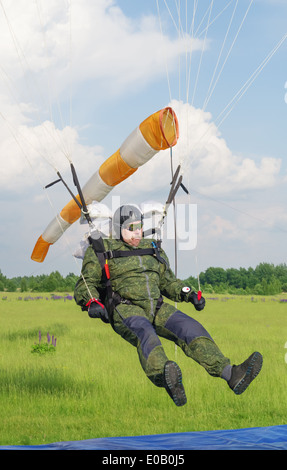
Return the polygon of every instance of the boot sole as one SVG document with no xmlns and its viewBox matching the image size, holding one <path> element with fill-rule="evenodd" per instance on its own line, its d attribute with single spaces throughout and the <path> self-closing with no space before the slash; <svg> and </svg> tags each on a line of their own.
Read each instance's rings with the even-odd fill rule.
<svg viewBox="0 0 287 470">
<path fill-rule="evenodd" d="M 181 370 L 178 365 L 174 362 L 168 361 L 165 366 L 165 381 L 166 385 L 165 387 L 168 393 L 176 405 L 177 406 L 183 406 L 187 401 L 184 388 L 182 382 L 182 375 Z"/>
<path fill-rule="evenodd" d="M 233 388 L 234 393 L 238 395 L 242 394 L 259 373 L 262 367 L 263 360 L 262 355 L 258 352 L 254 352 L 250 357 L 250 362 L 247 371 L 246 371 L 244 376 L 237 385 Z"/>
</svg>

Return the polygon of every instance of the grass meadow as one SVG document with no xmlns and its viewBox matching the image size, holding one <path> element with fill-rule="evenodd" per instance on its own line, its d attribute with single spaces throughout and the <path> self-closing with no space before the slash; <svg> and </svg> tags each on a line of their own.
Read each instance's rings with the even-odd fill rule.
<svg viewBox="0 0 287 470">
<path fill-rule="evenodd" d="M 197 313 L 191 305 L 181 304 L 182 310 L 191 315 L 203 324 L 232 363 L 241 363 L 256 349 L 263 354 L 264 362 L 261 373 L 243 395 L 236 396 L 222 379 L 210 377 L 198 364 L 186 357 L 182 351 L 166 340 L 162 341 L 169 358 L 178 362 L 182 370 L 188 402 L 184 407 L 177 408 L 164 390 L 154 387 L 145 376 L 139 364 L 136 350 L 112 331 L 111 327 L 98 320 L 92 320 L 76 306 L 75 302 L 64 297 L 53 300 L 49 294 L 37 294 L 20 298 L 18 293 L 0 293 L 0 445 L 31 445 L 116 436 L 129 436 L 269 426 L 287 424 L 287 302 L 282 302 L 280 297 L 234 297 L 206 295 L 207 305 L 203 312 Z M 39 341 L 39 330 L 45 343 L 47 333 L 57 338 L 56 352 L 39 355 L 31 352 L 33 345 Z"/>
</svg>

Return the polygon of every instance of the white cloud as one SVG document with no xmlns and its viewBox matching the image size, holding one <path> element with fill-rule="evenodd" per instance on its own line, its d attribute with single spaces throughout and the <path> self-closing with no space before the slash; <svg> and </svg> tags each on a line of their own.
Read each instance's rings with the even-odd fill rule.
<svg viewBox="0 0 287 470">
<path fill-rule="evenodd" d="M 80 169 L 80 175 L 87 179 L 92 171 L 93 173 L 101 162 L 105 159 L 101 156 L 102 148 L 84 146 L 79 143 L 79 136 L 76 130 L 70 127 L 66 127 L 62 130 L 57 129 L 52 121 L 46 121 L 34 127 L 28 124 L 23 113 L 21 115 L 21 109 L 13 106 L 6 106 L 5 118 L 0 128 L 0 149 L 1 161 L 0 186 L 2 191 L 6 190 L 20 192 L 25 189 L 35 187 L 42 187 L 56 179 L 56 171 L 60 171 L 63 177 L 69 168 L 69 161 L 67 157 L 71 158 L 76 167 Z M 0 104 L 4 103 L 0 96 Z"/>
<path fill-rule="evenodd" d="M 76 77 L 88 79 L 104 80 L 106 85 L 108 84 L 112 93 L 124 90 L 131 86 L 135 87 L 151 81 L 156 77 L 165 75 L 165 60 L 171 68 L 177 67 L 177 61 L 180 54 L 184 54 L 189 46 L 192 39 L 188 36 L 172 39 L 167 36 L 162 37 L 157 20 L 154 16 L 146 16 L 137 19 L 137 22 L 125 16 L 120 8 L 116 6 L 116 2 L 111 2 L 86 0 L 84 9 L 83 2 L 76 2 L 72 12 L 72 18 L 77 18 L 77 24 L 73 22 L 74 41 L 73 46 L 74 54 L 73 58 L 76 68 Z M 195 39 L 193 43 L 193 50 L 201 49 L 202 42 Z M 164 42 L 164 56 L 162 47 Z M 83 31 L 82 27 L 83 23 L 85 27 Z"/>
<path fill-rule="evenodd" d="M 1 140 L 0 146 L 2 163 L 6 165 L 0 176 L 1 189 L 19 189 L 32 186 L 36 182 L 30 176 L 30 165 L 35 171 L 36 177 L 46 183 L 47 173 L 52 172 L 52 168 L 47 161 L 55 162 L 54 166 L 61 170 L 66 162 L 64 155 L 72 151 L 71 156 L 76 165 L 79 161 L 82 174 L 87 177 L 91 169 L 95 170 L 103 160 L 99 155 L 101 149 L 79 144 L 79 133 L 76 129 L 64 124 L 61 107 L 61 101 L 69 98 L 71 81 L 74 88 L 92 80 L 96 89 L 101 82 L 109 93 L 128 91 L 133 86 L 148 82 L 165 73 L 160 47 L 162 38 L 154 16 L 142 17 L 137 24 L 132 20 L 125 16 L 114 0 L 73 0 L 70 12 L 68 3 L 64 4 L 54 0 L 47 2 L 31 2 L 6 0 L 0 15 L 0 100 L 2 121 L 0 130 Z M 164 37 L 170 66 L 177 59 L 179 54 L 185 52 L 189 37 L 172 39 Z M 201 45 L 200 41 L 195 41 L 194 50 Z"/>
<path fill-rule="evenodd" d="M 251 158 L 237 155 L 230 149 L 214 123 L 210 114 L 185 103 L 180 103 L 174 100 L 171 104 L 177 115 L 179 121 L 180 133 L 179 141 L 173 150 L 174 169 L 180 163 L 185 185 L 209 196 L 220 197 L 233 196 L 246 193 L 246 191 L 272 188 L 278 180 L 282 160 L 274 158 L 263 156 L 257 162 Z M 145 165 L 138 170 L 130 179 L 128 183 L 123 183 L 123 193 L 132 194 L 164 191 L 167 195 L 171 178 L 170 167 L 170 160 L 169 149 L 156 155 Z"/>
<path fill-rule="evenodd" d="M 38 116 L 36 125 L 32 119 L 39 112 L 42 116 L 42 105 L 49 96 L 51 108 L 55 107 L 57 99 L 68 93 L 69 84 L 72 80 L 75 85 L 91 81 L 102 83 L 110 93 L 117 93 L 147 82 L 164 73 L 161 44 L 164 38 L 166 58 L 171 68 L 180 53 L 186 52 L 188 37 L 176 38 L 162 37 L 154 16 L 141 17 L 138 24 L 126 16 L 113 0 L 74 0 L 70 11 L 56 0 L 43 3 L 27 3 L 23 0 L 16 2 L 5 1 L 6 22 L 5 15 L 1 15 L 0 42 L 0 56 L 2 67 L 3 80 L 0 85 L 0 98 L 2 113 L 10 127 L 10 134 L 5 126 L 1 127 L 1 154 L 6 161 L 5 168 L 0 177 L 2 187 L 22 187 L 32 185 L 32 178 L 25 178 L 29 173 L 29 164 L 36 168 L 39 179 L 46 176 L 47 168 L 46 158 L 55 160 L 57 166 L 66 161 L 62 153 L 73 151 L 72 157 L 75 163 L 85 161 L 85 168 L 96 169 L 104 158 L 98 156 L 102 149 L 80 145 L 78 130 L 64 125 L 60 131 L 50 118 L 45 120 Z M 212 119 L 210 114 L 192 106 L 174 101 L 172 105 L 178 115 L 180 126 L 180 139 L 173 151 L 175 162 L 181 163 L 186 183 L 210 195 L 225 195 L 231 193 L 271 187 L 276 183 L 282 161 L 271 157 L 262 156 L 259 162 L 249 157 L 237 155 L 228 146 Z M 135 174 L 128 185 L 122 185 L 125 192 L 133 191 L 166 190 L 170 179 L 169 151 L 156 156 Z M 198 40 L 193 46 L 194 51 L 202 46 Z M 24 93 L 27 82 L 30 89 L 28 94 Z M 28 166 L 23 154 L 29 157 Z M 80 165 L 84 176 L 84 165 Z M 14 93 L 7 95 L 7 89 Z M 72 34 L 70 43 L 70 26 Z"/>
<path fill-rule="evenodd" d="M 236 225 L 235 225 L 229 220 L 227 220 L 222 217 L 218 215 L 215 215 L 213 219 L 210 219 L 208 223 L 209 231 L 209 236 L 212 238 L 219 238 L 223 236 L 223 235 L 227 238 L 239 238 L 240 236 L 237 229 Z"/>
<path fill-rule="evenodd" d="M 44 91 L 53 78 L 53 93 L 56 95 L 64 91 L 72 78 L 74 87 L 79 83 L 94 80 L 104 84 L 113 93 L 126 90 L 131 86 L 138 86 L 165 74 L 165 59 L 171 68 L 176 65 L 179 55 L 185 53 L 190 46 L 191 39 L 187 34 L 185 37 L 172 39 L 167 36 L 162 37 L 157 21 L 154 16 L 139 17 L 137 22 L 127 17 L 113 0 L 73 0 L 70 10 L 68 4 L 64 5 L 55 0 L 43 3 L 28 3 L 23 0 L 18 0 L 16 5 L 13 1 L 5 1 L 5 14 L 0 15 L 0 60 L 7 76 L 16 79 L 26 75 L 28 83 L 31 79 L 31 75 L 37 74 L 38 86 Z M 193 50 L 201 49 L 202 41 L 194 39 Z M 163 42 L 166 56 L 163 57 L 161 46 Z"/>
<path fill-rule="evenodd" d="M 259 163 L 249 157 L 239 156 L 230 149 L 214 123 L 210 114 L 186 104 L 179 104 L 175 102 L 172 104 L 178 113 L 181 124 L 181 134 L 176 151 L 187 167 L 190 174 L 190 179 L 195 188 L 201 190 L 209 195 L 216 195 L 240 192 L 252 189 L 259 189 L 272 187 L 276 182 L 281 166 L 281 160 L 275 158 L 262 156 Z"/>
</svg>

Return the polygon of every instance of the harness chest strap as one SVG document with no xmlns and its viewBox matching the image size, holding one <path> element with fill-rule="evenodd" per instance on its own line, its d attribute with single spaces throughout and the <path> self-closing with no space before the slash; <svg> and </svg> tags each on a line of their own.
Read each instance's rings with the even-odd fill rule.
<svg viewBox="0 0 287 470">
<path fill-rule="evenodd" d="M 152 241 L 152 248 L 146 248 L 138 249 L 131 251 L 110 250 L 106 251 L 103 253 L 105 257 L 106 260 L 116 258 L 135 256 L 140 256 L 149 255 L 156 256 L 159 262 L 167 264 L 166 260 L 161 256 L 160 255 L 158 247 L 156 243 Z"/>
<path fill-rule="evenodd" d="M 96 255 L 98 256 L 98 253 L 103 253 L 105 260 L 115 258 L 135 256 L 151 255 L 157 257 L 158 261 L 167 265 L 168 264 L 164 258 L 160 254 L 159 250 L 161 242 L 156 243 L 153 241 L 151 242 L 152 248 L 141 248 L 133 250 L 123 251 L 125 250 L 108 250 L 106 251 L 103 240 L 101 236 L 97 237 L 96 239 L 89 236 L 88 239 Z"/>
<path fill-rule="evenodd" d="M 107 295 L 107 299 L 109 304 L 108 310 L 110 318 L 110 323 L 112 320 L 111 313 L 113 309 L 114 297 L 114 292 L 111 285 L 110 279 L 110 275 L 108 263 L 108 259 L 124 257 L 135 256 L 149 255 L 156 256 L 159 262 L 167 264 L 166 260 L 160 256 L 157 244 L 154 242 L 152 242 L 152 248 L 138 249 L 131 251 L 127 251 L 111 250 L 105 251 L 105 247 L 103 241 L 101 237 L 94 239 L 91 237 L 87 237 L 98 259 L 102 269 L 102 273 L 104 278 Z M 162 296 L 159 297 L 156 309 L 159 309 L 163 301 Z"/>
</svg>

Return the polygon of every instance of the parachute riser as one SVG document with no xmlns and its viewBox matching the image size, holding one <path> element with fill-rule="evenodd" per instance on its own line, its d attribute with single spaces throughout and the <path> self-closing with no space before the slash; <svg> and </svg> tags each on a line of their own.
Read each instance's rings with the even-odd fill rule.
<svg viewBox="0 0 287 470">
<path fill-rule="evenodd" d="M 179 176 L 180 169 L 180 165 L 179 164 L 172 178 L 170 191 L 166 201 L 162 217 L 158 225 L 160 229 L 164 223 L 164 220 L 166 217 L 170 206 L 172 203 L 175 209 L 175 197 L 180 187 L 188 194 L 189 194 L 188 190 L 186 188 L 182 183 L 183 177 L 182 175 Z"/>
<path fill-rule="evenodd" d="M 91 230 L 94 228 L 94 224 L 92 222 L 83 194 L 73 163 L 70 163 L 71 172 L 72 172 L 73 181 L 78 191 L 78 192 L 79 199 L 76 197 L 67 184 L 63 178 L 59 171 L 57 171 L 57 176 L 58 174 L 59 179 L 45 186 L 45 190 L 46 189 L 61 181 L 66 188 L 73 199 L 80 209 L 90 226 Z"/>
</svg>

